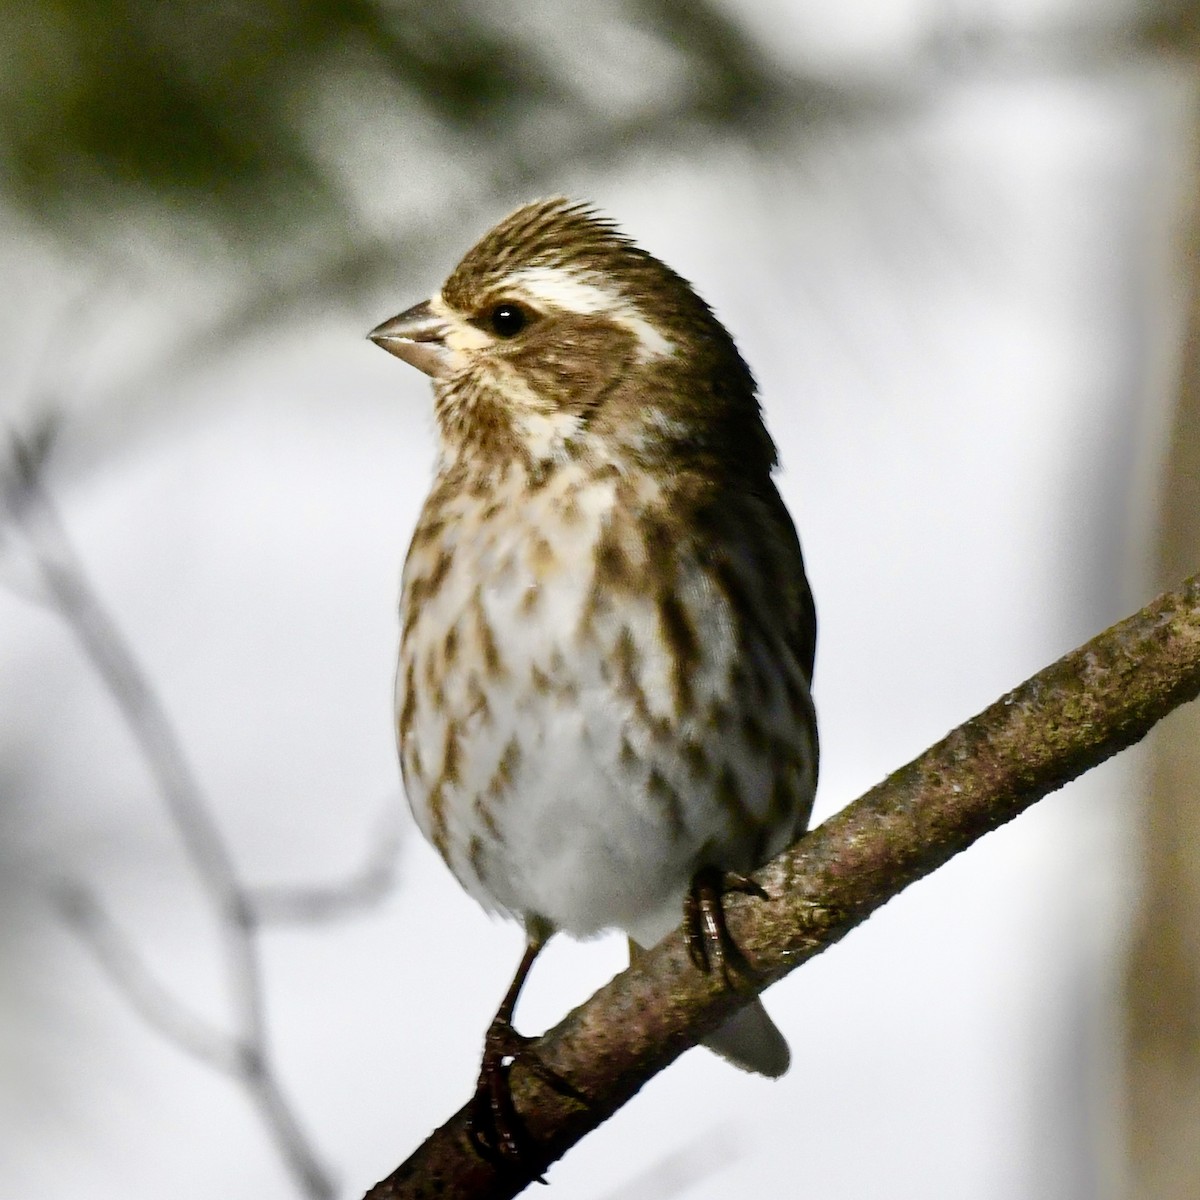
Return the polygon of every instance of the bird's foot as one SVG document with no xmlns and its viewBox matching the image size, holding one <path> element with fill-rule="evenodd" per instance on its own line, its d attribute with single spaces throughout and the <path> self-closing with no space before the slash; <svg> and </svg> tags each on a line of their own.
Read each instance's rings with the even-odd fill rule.
<svg viewBox="0 0 1200 1200">
<path fill-rule="evenodd" d="M 731 973 L 730 967 L 744 961 L 727 928 L 723 899 L 728 892 L 737 892 L 768 900 L 768 893 L 752 879 L 744 875 L 711 867 L 704 867 L 697 871 L 684 901 L 685 935 L 689 955 L 696 968 L 706 974 L 717 969 L 731 987 L 740 988 L 741 980 L 737 974 Z"/>
<path fill-rule="evenodd" d="M 532 1142 L 513 1105 L 509 1077 L 511 1063 L 526 1053 L 533 1039 L 518 1033 L 504 1016 L 498 1014 L 487 1030 L 480 1071 L 470 1113 L 468 1132 L 476 1148 L 483 1157 L 499 1166 L 510 1165 L 515 1166 L 531 1158 Z"/>
<path fill-rule="evenodd" d="M 518 1033 L 506 1017 L 498 1014 L 486 1033 L 481 1067 L 468 1121 L 468 1132 L 477 1151 L 495 1166 L 538 1170 L 534 1177 L 540 1183 L 546 1182 L 536 1165 L 542 1158 L 541 1151 L 530 1135 L 515 1107 L 512 1096 L 509 1074 L 512 1064 L 520 1058 L 523 1067 L 556 1092 L 586 1104 L 586 1097 L 543 1063 L 529 1049 L 536 1039 Z"/>
</svg>

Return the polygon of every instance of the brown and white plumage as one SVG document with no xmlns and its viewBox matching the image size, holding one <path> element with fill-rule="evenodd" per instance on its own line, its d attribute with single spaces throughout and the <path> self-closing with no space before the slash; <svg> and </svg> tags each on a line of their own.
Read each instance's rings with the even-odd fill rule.
<svg viewBox="0 0 1200 1200">
<path fill-rule="evenodd" d="M 434 298 L 375 330 L 375 340 L 433 375 L 439 443 L 438 469 L 405 562 L 397 698 L 398 741 L 406 790 L 418 824 L 466 889 L 488 908 L 519 918 L 538 940 L 553 929 L 583 937 L 613 927 L 648 947 L 679 923 L 683 899 L 700 868 L 750 872 L 803 831 L 811 808 L 817 768 L 816 726 L 810 695 L 816 621 L 796 533 L 771 479 L 776 450 L 763 424 L 752 377 L 726 330 L 685 281 L 583 206 L 554 199 L 524 206 L 473 246 Z M 757 1004 L 714 1038 L 714 1046 L 744 1066 L 775 1075 L 787 1067 L 787 1047 Z"/>
</svg>

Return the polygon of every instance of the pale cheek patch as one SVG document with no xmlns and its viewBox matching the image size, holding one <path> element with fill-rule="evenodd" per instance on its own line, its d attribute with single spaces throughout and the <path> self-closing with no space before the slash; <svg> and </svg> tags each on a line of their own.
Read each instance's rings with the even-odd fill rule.
<svg viewBox="0 0 1200 1200">
<path fill-rule="evenodd" d="M 643 361 L 667 357 L 674 351 L 673 344 L 628 301 L 615 290 L 606 286 L 600 277 L 584 272 L 574 272 L 564 268 L 532 267 L 513 274 L 510 281 L 526 295 L 534 306 L 547 306 L 582 315 L 602 314 L 631 333 L 637 341 L 639 358 Z"/>
<path fill-rule="evenodd" d="M 452 309 L 445 302 L 439 293 L 430 300 L 430 308 L 445 320 L 448 328 L 445 338 L 445 344 L 452 356 L 453 365 L 460 368 L 466 365 L 467 360 L 464 356 L 487 348 L 493 341 L 484 331 L 466 322 Z"/>
</svg>

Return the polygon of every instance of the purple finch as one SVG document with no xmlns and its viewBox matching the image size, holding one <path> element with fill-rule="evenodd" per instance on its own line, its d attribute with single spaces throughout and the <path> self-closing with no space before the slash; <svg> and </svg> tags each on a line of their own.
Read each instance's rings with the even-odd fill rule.
<svg viewBox="0 0 1200 1200">
<path fill-rule="evenodd" d="M 375 329 L 373 340 L 432 377 L 439 445 L 436 472 L 405 562 L 396 704 L 399 752 L 407 795 L 417 823 L 465 889 L 487 908 L 522 921 L 529 941 L 520 969 L 488 1035 L 479 1088 L 503 1153 L 518 1152 L 508 1119 L 502 1063 L 525 1044 L 510 1026 L 517 993 L 541 945 L 557 929 L 581 938 L 615 927 L 641 948 L 655 944 L 688 913 L 698 966 L 724 965 L 720 896 L 802 833 L 813 803 L 818 753 L 811 685 L 816 619 L 796 532 L 771 478 L 777 454 L 762 419 L 753 377 L 726 330 L 687 282 L 586 207 L 555 198 L 521 207 L 484 236 L 459 263 L 438 294 Z M 788 1067 L 787 1043 L 755 999 L 705 1043 L 743 1068 L 776 1077 Z"/>
</svg>

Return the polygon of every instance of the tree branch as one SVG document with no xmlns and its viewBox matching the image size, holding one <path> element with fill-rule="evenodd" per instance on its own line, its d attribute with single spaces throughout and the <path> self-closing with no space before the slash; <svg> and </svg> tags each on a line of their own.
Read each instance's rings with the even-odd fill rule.
<svg viewBox="0 0 1200 1200">
<path fill-rule="evenodd" d="M 681 934 L 674 933 L 574 1011 L 535 1045 L 535 1054 L 587 1104 L 552 1089 L 518 1060 L 511 1072 L 513 1100 L 542 1157 L 517 1169 L 501 1169 L 480 1157 L 468 1139 L 465 1106 L 368 1195 L 368 1200 L 440 1196 L 510 1198 L 635 1094 L 645 1082 L 718 1025 L 748 998 L 833 944 L 911 882 L 930 873 L 986 833 L 1014 818 L 1037 800 L 1141 739 L 1162 716 L 1200 693 L 1200 575 L 1193 578 L 1031 678 L 806 836 L 756 875 L 772 899 L 729 898 L 729 930 L 744 955 L 748 986 L 737 993 L 691 966 Z"/>
</svg>

